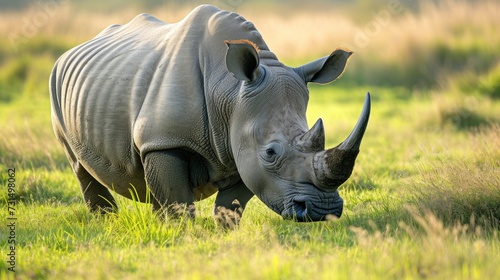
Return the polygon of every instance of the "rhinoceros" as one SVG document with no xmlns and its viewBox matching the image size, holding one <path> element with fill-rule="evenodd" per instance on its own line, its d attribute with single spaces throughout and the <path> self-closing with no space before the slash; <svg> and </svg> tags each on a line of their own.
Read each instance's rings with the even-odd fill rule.
<svg viewBox="0 0 500 280">
<path fill-rule="evenodd" d="M 140 14 L 126 24 L 109 26 L 94 38 L 64 53 L 55 64 L 50 77 L 51 113 L 54 131 L 65 152 L 80 185 L 84 200 L 90 210 L 98 213 L 116 209 L 116 202 L 109 190 L 126 197 L 152 203 L 154 211 L 166 212 L 173 205 L 187 206 L 194 215 L 194 202 L 216 194 L 214 212 L 229 211 L 239 219 L 248 201 L 255 195 L 266 205 L 284 218 L 299 221 L 320 221 L 331 215 L 341 217 L 344 200 L 339 196 L 338 187 L 350 177 L 369 118 L 370 97 L 368 92 L 359 120 L 350 135 L 337 147 L 325 150 L 325 134 L 321 118 L 309 129 L 306 118 L 309 94 L 307 83 L 327 84 L 335 80 L 341 75 L 352 52 L 338 48 L 327 56 L 295 68 L 285 66 L 268 47 L 255 26 L 238 14 L 205 5 L 196 8 L 179 22 L 168 24 L 148 14 Z"/>
</svg>

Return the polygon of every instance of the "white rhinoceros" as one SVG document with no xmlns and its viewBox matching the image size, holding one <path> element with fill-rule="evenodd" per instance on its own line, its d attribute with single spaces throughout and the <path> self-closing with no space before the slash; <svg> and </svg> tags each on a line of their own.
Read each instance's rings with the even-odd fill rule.
<svg viewBox="0 0 500 280">
<path fill-rule="evenodd" d="M 191 206 L 197 200 L 203 199 L 217 192 L 215 212 L 230 211 L 238 218 L 250 198 L 255 195 L 279 215 L 301 221 L 320 221 L 330 214 L 340 217 L 344 203 L 336 189 L 350 177 L 369 116 L 371 98 L 367 94 L 363 111 L 352 133 L 343 143 L 332 149 L 324 150 L 324 132 L 321 118 L 309 131 L 306 119 L 309 82 L 324 84 L 335 80 L 343 71 L 351 52 L 337 49 L 330 55 L 296 68 L 284 66 L 269 49 L 254 25 L 237 14 L 206 5 L 196 8 L 179 23 L 168 24 L 146 14 L 139 15 L 127 24 L 110 26 L 95 37 L 63 54 L 55 64 L 50 79 L 53 128 L 79 181 L 84 199 L 91 211 L 113 210 L 116 204 L 109 190 L 129 198 L 135 197 L 141 201 L 151 201 L 155 210 L 164 210 L 175 204 Z"/>
</svg>

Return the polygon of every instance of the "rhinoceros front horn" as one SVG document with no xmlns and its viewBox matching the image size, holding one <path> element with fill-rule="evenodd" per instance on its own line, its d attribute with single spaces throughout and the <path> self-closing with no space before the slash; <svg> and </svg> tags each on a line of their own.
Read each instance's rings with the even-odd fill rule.
<svg viewBox="0 0 500 280">
<path fill-rule="evenodd" d="M 315 184 L 320 188 L 326 190 L 335 190 L 350 177 L 354 166 L 355 160 L 359 152 L 359 148 L 368 123 L 370 112 L 371 102 L 370 95 L 368 92 L 365 99 L 363 110 L 353 130 L 350 134 L 341 144 L 334 148 L 316 153 L 313 160 L 313 166 L 316 179 Z"/>
</svg>

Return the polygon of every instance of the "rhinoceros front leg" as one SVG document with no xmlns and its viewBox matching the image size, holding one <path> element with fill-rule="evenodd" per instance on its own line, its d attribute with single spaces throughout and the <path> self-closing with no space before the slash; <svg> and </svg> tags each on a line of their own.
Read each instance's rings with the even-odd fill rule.
<svg viewBox="0 0 500 280">
<path fill-rule="evenodd" d="M 183 151 L 177 150 L 168 150 L 164 151 L 151 152 L 146 155 L 143 164 L 144 165 L 145 177 L 152 195 L 153 210 L 158 212 L 162 215 L 166 214 L 175 218 L 186 215 L 193 218 L 195 214 L 193 189 L 189 179 L 189 163 L 187 155 Z"/>
<path fill-rule="evenodd" d="M 250 191 L 238 176 L 239 180 L 235 183 L 225 187 L 220 188 L 217 195 L 215 202 L 214 213 L 214 218 L 217 223 L 224 228 L 229 229 L 234 229 L 238 225 L 244 210 L 248 201 L 252 198 L 254 194 Z"/>
</svg>

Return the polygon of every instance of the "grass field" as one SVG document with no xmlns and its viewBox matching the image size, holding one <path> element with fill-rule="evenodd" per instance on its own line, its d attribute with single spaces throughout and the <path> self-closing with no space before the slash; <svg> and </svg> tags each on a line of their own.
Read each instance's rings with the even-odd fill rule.
<svg viewBox="0 0 500 280">
<path fill-rule="evenodd" d="M 126 22 L 144 9 L 136 7 L 101 11 L 83 9 L 77 2 L 62 1 L 42 2 L 24 10 L 0 11 L 0 179 L 0 219 L 4 225 L 0 231 L 0 279 L 376 279 L 493 279 L 500 275 L 500 58 L 499 3 L 494 1 L 456 1 L 429 2 L 400 1 L 398 7 L 364 1 L 336 6 L 320 1 L 317 7 L 288 8 L 280 4 L 270 5 L 259 2 L 258 8 L 249 1 L 218 1 L 254 22 L 272 49 L 285 63 L 294 66 L 327 54 L 339 45 L 355 51 L 344 76 L 330 86 L 312 86 L 308 114 L 310 124 L 322 116 L 327 134 L 327 146 L 331 147 L 344 139 L 356 122 L 366 91 L 372 92 L 372 115 L 353 174 L 339 190 L 345 201 L 344 215 L 338 220 L 306 224 L 283 220 L 256 198 L 251 199 L 238 229 L 229 232 L 216 226 L 211 216 L 213 198 L 197 202 L 197 219 L 161 222 L 153 216 L 149 206 L 118 197 L 119 214 L 102 217 L 92 215 L 86 209 L 76 180 L 52 131 L 47 86 L 51 68 L 58 56 L 71 47 L 91 38 L 107 25 Z M 160 5 L 147 11 L 169 22 L 177 21 L 193 6 Z M 15 179 L 15 239 L 9 227 L 9 185 Z M 15 255 L 15 273 L 8 261 L 13 251 Z"/>
</svg>

